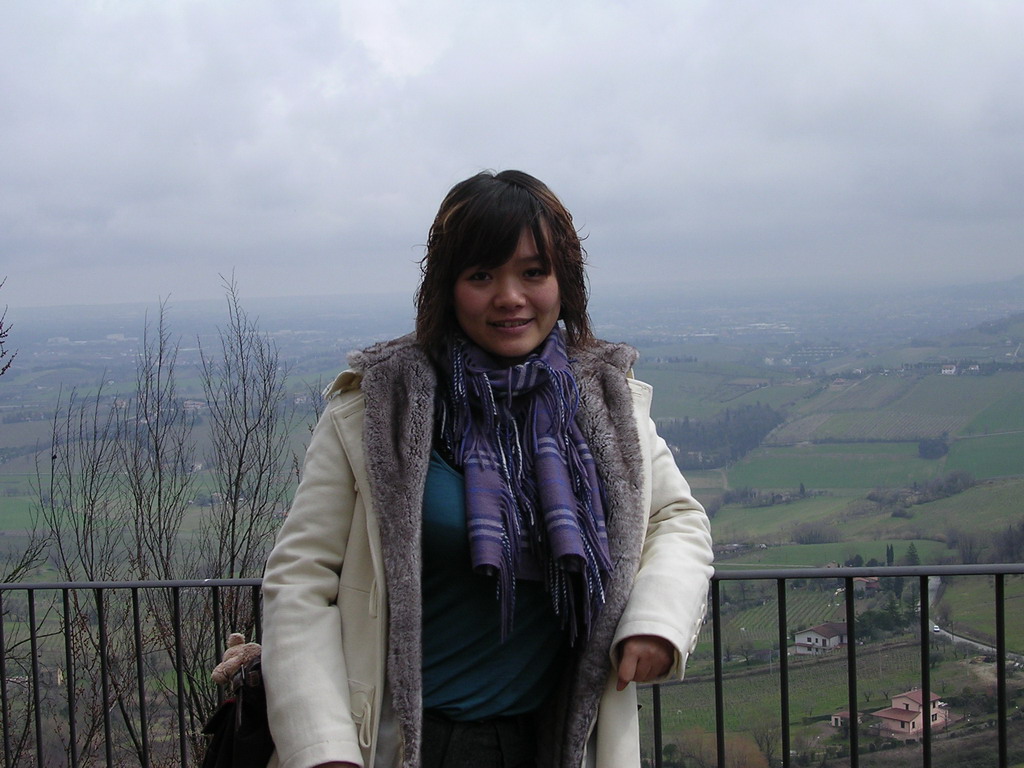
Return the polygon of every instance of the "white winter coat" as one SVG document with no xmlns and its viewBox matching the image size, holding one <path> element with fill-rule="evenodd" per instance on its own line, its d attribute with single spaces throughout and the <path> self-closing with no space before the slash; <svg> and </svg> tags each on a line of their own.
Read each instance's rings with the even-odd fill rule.
<svg viewBox="0 0 1024 768">
<path fill-rule="evenodd" d="M 352 369 L 338 376 L 307 452 L 303 477 L 265 572 L 263 658 L 270 723 L 277 750 L 270 768 L 308 768 L 330 761 L 347 761 L 369 768 L 417 768 L 420 738 L 420 510 L 433 435 L 435 368 L 409 336 L 352 355 Z M 630 347 L 600 342 L 596 347 L 569 350 L 582 395 L 578 419 L 605 484 L 610 552 L 614 566 L 604 606 L 590 634 L 541 711 L 541 768 L 639 768 L 639 733 L 635 685 L 617 693 L 614 648 L 625 637 L 643 634 L 662 636 L 676 648 L 675 662 L 666 679 L 680 678 L 704 618 L 712 556 L 709 523 L 649 417 L 651 387 L 627 376 L 636 354 Z"/>
</svg>

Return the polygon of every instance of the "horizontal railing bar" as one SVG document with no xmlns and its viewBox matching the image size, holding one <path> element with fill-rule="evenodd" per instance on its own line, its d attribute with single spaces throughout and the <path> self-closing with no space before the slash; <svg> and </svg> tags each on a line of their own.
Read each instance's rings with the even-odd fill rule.
<svg viewBox="0 0 1024 768">
<path fill-rule="evenodd" d="M 717 566 L 713 579 L 720 580 L 802 579 L 876 577 L 966 575 L 1024 574 L 1024 563 L 1001 563 L 1003 564 L 894 566 L 850 567 L 844 566 L 829 568 L 816 567 L 812 568 L 789 567 L 785 568 L 767 568 L 735 569 L 726 564 Z"/>
<path fill-rule="evenodd" d="M 92 589 L 173 588 L 226 586 L 231 587 L 260 586 L 263 580 L 259 578 L 221 578 L 217 579 L 169 580 L 123 581 L 76 581 L 0 583 L 0 590 L 8 591 L 15 590 L 36 590 Z"/>
<path fill-rule="evenodd" d="M 1024 563 L 958 565 L 878 566 L 853 567 L 843 566 L 829 568 L 817 567 L 758 568 L 740 569 L 726 563 L 718 566 L 712 578 L 719 581 L 777 579 L 800 579 L 917 576 L 1022 574 L 1024 574 Z M 263 583 L 261 578 L 220 578 L 214 579 L 122 581 L 76 581 L 0 583 L 0 591 L 20 590 L 109 589 L 192 587 L 258 587 Z"/>
</svg>

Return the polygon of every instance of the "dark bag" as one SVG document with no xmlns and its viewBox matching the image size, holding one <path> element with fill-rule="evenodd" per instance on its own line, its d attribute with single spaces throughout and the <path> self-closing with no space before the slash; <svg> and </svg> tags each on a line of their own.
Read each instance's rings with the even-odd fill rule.
<svg viewBox="0 0 1024 768">
<path fill-rule="evenodd" d="M 272 755 L 274 748 L 267 717 L 266 697 L 262 679 L 260 659 L 256 659 L 241 668 L 232 681 L 233 696 L 225 700 L 209 719 L 203 729 L 203 733 L 212 736 L 201 768 L 264 768 Z"/>
</svg>

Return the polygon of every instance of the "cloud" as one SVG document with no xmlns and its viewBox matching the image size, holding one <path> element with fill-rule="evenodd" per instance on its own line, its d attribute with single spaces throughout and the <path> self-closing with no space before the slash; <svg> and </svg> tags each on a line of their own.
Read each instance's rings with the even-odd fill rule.
<svg viewBox="0 0 1024 768">
<path fill-rule="evenodd" d="M 414 288 L 425 230 L 450 184 L 483 168 L 520 167 L 547 181 L 566 201 L 588 238 L 595 288 L 642 280 L 685 285 L 743 280 L 756 284 L 995 278 L 1017 274 L 1024 223 L 1024 55 L 1016 39 L 1024 11 L 1017 2 L 778 2 L 539 2 L 427 1 L 150 3 L 58 1 L 0 6 L 0 167 L 0 275 L 9 275 L 5 299 L 14 305 L 218 295 L 220 274 L 236 269 L 243 294 L 283 295 Z"/>
</svg>

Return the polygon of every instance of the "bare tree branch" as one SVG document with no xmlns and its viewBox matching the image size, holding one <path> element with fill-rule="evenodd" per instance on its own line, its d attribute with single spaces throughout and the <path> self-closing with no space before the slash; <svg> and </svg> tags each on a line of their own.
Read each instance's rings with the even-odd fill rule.
<svg viewBox="0 0 1024 768">
<path fill-rule="evenodd" d="M 6 347 L 6 342 L 10 329 L 10 325 L 6 323 L 6 315 L 7 309 L 5 305 L 3 312 L 0 315 L 0 376 L 2 376 L 10 367 L 18 352 L 10 352 Z M 0 283 L 0 289 L 6 283 L 6 277 Z M 7 358 L 5 363 L 4 358 Z"/>
<path fill-rule="evenodd" d="M 200 545 L 206 546 L 209 577 L 244 577 L 260 573 L 289 496 L 291 483 L 289 441 L 292 411 L 285 398 L 286 368 L 280 362 L 276 345 L 259 328 L 242 307 L 234 278 L 224 280 L 230 323 L 220 330 L 220 350 L 217 356 L 201 349 L 201 374 L 210 412 L 212 450 L 209 464 L 215 476 L 214 511 Z"/>
<path fill-rule="evenodd" d="M 147 579 L 187 578 L 190 574 L 181 572 L 182 561 L 179 532 L 195 493 L 194 469 L 196 448 L 192 435 L 195 419 L 187 412 L 176 391 L 176 362 L 179 346 L 171 340 L 167 319 L 167 306 L 161 302 L 155 332 L 147 322 L 136 366 L 136 391 L 134 399 L 120 409 L 122 463 L 133 525 L 132 558 L 136 578 Z"/>
<path fill-rule="evenodd" d="M 229 322 L 219 330 L 219 347 L 200 350 L 200 380 L 207 403 L 208 456 L 200 463 L 195 416 L 187 412 L 177 389 L 179 343 L 171 336 L 165 302 L 152 324 L 147 321 L 136 363 L 134 392 L 115 397 L 99 386 L 93 394 L 61 393 L 52 425 L 49 458 L 37 460 L 36 484 L 40 515 L 50 536 L 49 558 L 63 580 L 103 581 L 259 575 L 297 476 L 290 448 L 294 406 L 286 396 L 287 369 L 280 361 L 277 348 L 242 307 L 235 280 L 224 280 Z M 70 649 L 69 679 L 76 703 L 76 732 L 72 733 L 56 699 L 42 703 L 55 727 L 44 736 L 53 755 L 79 755 L 81 765 L 103 761 L 107 729 L 116 735 L 115 764 L 177 765 L 179 755 L 154 755 L 171 746 L 143 738 L 143 726 L 160 731 L 160 719 L 177 709 L 179 675 L 182 679 L 192 756 L 201 755 L 206 743 L 200 728 L 219 701 L 208 673 L 217 662 L 224 639 L 214 637 L 214 614 L 210 590 L 147 591 L 136 597 L 114 590 L 69 594 L 58 630 Z M 222 588 L 217 596 L 223 630 L 252 634 L 256 618 L 251 590 Z M 210 477 L 213 504 L 200 512 L 193 504 L 201 477 Z M 146 702 L 140 701 L 135 665 L 140 654 L 145 657 Z M 199 518 L 197 530 L 188 533 L 184 525 L 190 513 Z M 141 602 L 143 620 L 134 629 Z M 29 702 L 16 711 L 23 717 Z"/>
</svg>

